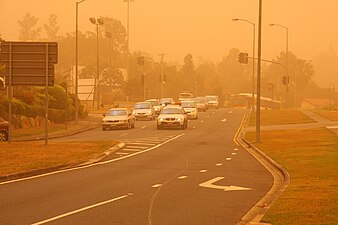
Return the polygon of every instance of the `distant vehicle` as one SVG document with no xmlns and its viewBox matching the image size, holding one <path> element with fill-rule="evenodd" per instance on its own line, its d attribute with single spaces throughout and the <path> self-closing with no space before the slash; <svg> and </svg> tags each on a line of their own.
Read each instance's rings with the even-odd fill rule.
<svg viewBox="0 0 338 225">
<path fill-rule="evenodd" d="M 194 100 L 196 104 L 198 111 L 201 111 L 206 112 L 208 108 L 207 101 L 206 103 L 206 98 L 204 97 L 198 97 L 194 98 Z"/>
<path fill-rule="evenodd" d="M 155 118 L 155 113 L 152 102 L 139 102 L 134 105 L 133 115 L 135 116 L 136 120 L 154 120 Z"/>
<path fill-rule="evenodd" d="M 160 104 L 163 106 L 165 106 L 169 104 L 173 104 L 174 103 L 174 99 L 172 98 L 161 98 L 160 100 Z"/>
<path fill-rule="evenodd" d="M 4 142 L 8 141 L 9 125 L 9 123 L 2 118 L 0 116 L 0 142 Z"/>
<path fill-rule="evenodd" d="M 135 117 L 132 113 L 131 111 L 126 108 L 115 108 L 108 110 L 108 111 L 105 115 L 104 113 L 104 117 L 102 120 L 102 129 L 103 131 L 114 128 L 123 128 L 127 129 L 136 127 L 135 126 Z"/>
<path fill-rule="evenodd" d="M 150 102 L 153 104 L 154 112 L 155 110 L 155 115 L 159 115 L 161 110 L 163 107 L 160 103 L 161 102 L 157 99 L 149 99 L 145 101 Z"/>
<path fill-rule="evenodd" d="M 188 124 L 188 120 L 187 115 L 183 109 L 183 108 L 177 105 L 169 105 L 167 106 L 166 106 L 162 109 L 160 114 L 157 119 L 157 128 L 158 130 L 166 128 L 178 128 L 183 129 L 187 128 Z"/>
<path fill-rule="evenodd" d="M 194 96 L 189 92 L 183 92 L 179 94 L 179 101 L 188 101 L 193 100 Z"/>
<path fill-rule="evenodd" d="M 214 108 L 218 109 L 219 107 L 219 100 L 218 96 L 212 95 L 207 95 L 209 96 L 204 96 L 206 97 L 206 101 L 208 106 L 208 108 Z"/>
<path fill-rule="evenodd" d="M 181 106 L 187 114 L 189 120 L 190 119 L 197 119 L 198 117 L 198 110 L 196 105 L 194 101 L 181 101 Z"/>
</svg>

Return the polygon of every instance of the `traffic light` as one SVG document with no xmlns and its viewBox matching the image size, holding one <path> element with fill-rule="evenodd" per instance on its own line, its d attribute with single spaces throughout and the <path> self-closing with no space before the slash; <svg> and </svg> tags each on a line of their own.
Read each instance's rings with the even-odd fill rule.
<svg viewBox="0 0 338 225">
<path fill-rule="evenodd" d="M 282 78 L 282 82 L 284 85 L 288 85 L 289 83 L 289 76 L 283 76 Z"/>
<path fill-rule="evenodd" d="M 239 62 L 244 64 L 248 64 L 248 53 L 246 53 L 240 52 L 239 55 Z"/>
<path fill-rule="evenodd" d="M 141 56 L 137 58 L 137 63 L 140 65 L 144 65 L 145 61 L 145 57 L 143 56 Z"/>
</svg>

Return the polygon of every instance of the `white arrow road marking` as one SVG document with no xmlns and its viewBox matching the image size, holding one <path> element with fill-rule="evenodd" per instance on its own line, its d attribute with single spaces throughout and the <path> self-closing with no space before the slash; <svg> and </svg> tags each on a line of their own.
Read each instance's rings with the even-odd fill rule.
<svg viewBox="0 0 338 225">
<path fill-rule="evenodd" d="M 33 225 L 40 225 L 48 223 L 52 221 L 53 221 L 69 216 L 85 211 L 90 209 L 94 208 L 111 203 L 112 202 L 120 200 L 125 198 L 133 194 L 127 194 L 129 195 L 125 195 L 112 199 L 99 203 L 89 206 L 63 214 L 49 219 L 32 224 Z"/>
<path fill-rule="evenodd" d="M 221 119 L 222 122 L 226 122 L 227 120 L 225 117 L 222 121 Z"/>
<path fill-rule="evenodd" d="M 218 189 L 226 191 L 240 191 L 253 190 L 250 188 L 248 188 L 236 186 L 222 186 L 213 184 L 225 178 L 223 177 L 217 177 L 215 178 L 210 180 L 202 183 L 198 185 L 201 187 L 209 188 Z"/>
</svg>

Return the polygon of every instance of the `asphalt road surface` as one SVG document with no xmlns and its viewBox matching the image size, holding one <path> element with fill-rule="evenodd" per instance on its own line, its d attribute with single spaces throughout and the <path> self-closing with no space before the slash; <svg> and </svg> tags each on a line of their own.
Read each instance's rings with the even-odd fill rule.
<svg viewBox="0 0 338 225">
<path fill-rule="evenodd" d="M 48 224 L 60 225 L 233 225 L 240 221 L 247 211 L 263 197 L 271 188 L 273 181 L 271 174 L 262 166 L 247 152 L 236 144 L 233 140 L 245 112 L 239 109 L 219 109 L 200 113 L 198 120 L 190 121 L 186 130 L 156 130 L 156 123 L 152 121 L 137 121 L 136 128 L 128 130 L 120 130 L 104 131 L 97 129 L 55 141 L 64 140 L 119 140 L 126 143 L 125 147 L 110 155 L 104 162 L 90 166 L 64 171 L 12 182 L 0 184 L 0 225 Z"/>
</svg>

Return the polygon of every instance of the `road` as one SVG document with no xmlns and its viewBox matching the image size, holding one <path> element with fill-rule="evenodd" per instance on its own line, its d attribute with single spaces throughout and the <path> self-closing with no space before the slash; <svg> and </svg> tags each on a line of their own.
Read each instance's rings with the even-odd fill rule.
<svg viewBox="0 0 338 225">
<path fill-rule="evenodd" d="M 236 145 L 233 140 L 245 112 L 240 109 L 219 109 L 200 113 L 198 120 L 190 121 L 187 130 L 156 130 L 156 123 L 152 121 L 137 121 L 135 129 L 125 130 L 102 131 L 98 129 L 69 137 L 63 140 L 119 140 L 126 143 L 124 148 L 109 156 L 104 162 L 94 165 L 23 180 L 0 184 L 0 225 L 46 224 L 61 225 L 132 225 L 234 225 L 245 215 L 247 211 L 265 195 L 271 187 L 273 182 L 271 174 L 253 157 L 242 148 Z"/>
</svg>

